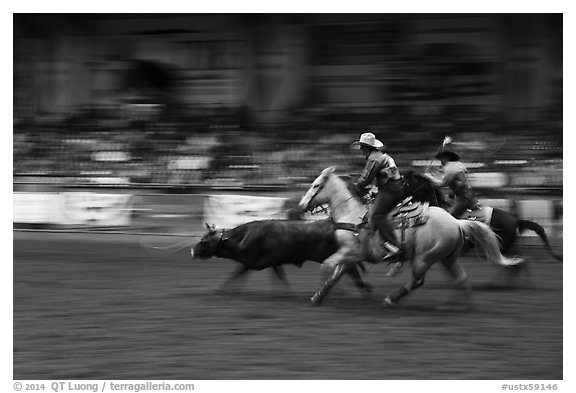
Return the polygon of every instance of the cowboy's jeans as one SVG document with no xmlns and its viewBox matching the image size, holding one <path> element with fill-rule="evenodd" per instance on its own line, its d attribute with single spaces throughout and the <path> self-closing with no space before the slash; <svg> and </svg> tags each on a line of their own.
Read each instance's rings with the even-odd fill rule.
<svg viewBox="0 0 576 393">
<path fill-rule="evenodd" d="M 388 219 L 387 216 L 395 205 L 402 201 L 403 197 L 403 189 L 401 181 L 389 181 L 378 193 L 375 199 L 374 204 L 372 218 L 375 225 L 384 241 L 388 241 L 398 247 L 400 247 L 400 245 L 396 238 L 393 225 Z"/>
</svg>

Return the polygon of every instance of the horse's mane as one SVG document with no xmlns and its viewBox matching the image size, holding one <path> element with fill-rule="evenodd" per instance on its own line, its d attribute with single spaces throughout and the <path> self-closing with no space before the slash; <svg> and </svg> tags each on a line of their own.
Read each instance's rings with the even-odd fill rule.
<svg viewBox="0 0 576 393">
<path fill-rule="evenodd" d="M 447 204 L 441 189 L 432 183 L 428 178 L 417 172 L 411 169 L 400 171 L 408 186 L 407 194 L 413 197 L 415 201 L 428 202 L 434 205 L 438 205 L 442 207 L 446 206 Z M 352 196 L 360 203 L 365 204 L 358 192 L 350 175 L 341 175 L 331 174 L 344 182 Z"/>
<path fill-rule="evenodd" d="M 355 199 L 363 204 L 364 204 L 364 202 L 358 194 L 358 190 L 355 186 L 351 176 L 347 175 L 337 175 L 337 177 L 344 181 L 346 185 L 348 190 Z"/>
<path fill-rule="evenodd" d="M 408 184 L 408 194 L 414 197 L 414 200 L 431 202 L 430 197 L 435 197 L 437 204 L 442 207 L 448 205 L 440 188 L 433 184 L 431 180 L 419 173 L 411 169 L 400 172 Z"/>
<path fill-rule="evenodd" d="M 428 180 L 425 176 L 424 176 L 420 174 L 412 169 L 406 169 L 408 170 L 404 170 L 400 171 L 401 175 L 405 178 L 407 179 L 416 178 L 419 180 L 429 181 Z"/>
</svg>

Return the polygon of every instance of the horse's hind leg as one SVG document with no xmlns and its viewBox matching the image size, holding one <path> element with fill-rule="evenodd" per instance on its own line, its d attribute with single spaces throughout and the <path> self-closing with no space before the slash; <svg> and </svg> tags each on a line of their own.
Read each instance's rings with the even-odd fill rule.
<svg viewBox="0 0 576 393">
<path fill-rule="evenodd" d="M 411 280 L 407 284 L 401 288 L 395 291 L 384 299 L 383 304 L 389 307 L 395 307 L 401 299 L 417 288 L 424 284 L 424 278 L 420 278 L 413 276 Z"/>
<path fill-rule="evenodd" d="M 422 261 L 414 261 L 412 264 L 412 279 L 405 285 L 401 288 L 395 291 L 390 295 L 383 300 L 383 304 L 388 307 L 395 307 L 399 301 L 411 292 L 424 284 L 425 275 L 429 267 Z"/>
<path fill-rule="evenodd" d="M 517 238 L 518 222 L 516 218 L 508 213 L 498 209 L 494 209 L 490 226 L 499 238 L 500 246 L 502 254 L 507 255 L 511 250 Z"/>
<path fill-rule="evenodd" d="M 525 286 L 529 287 L 533 286 L 532 278 L 528 261 L 523 261 L 525 262 L 516 265 L 508 266 L 500 266 L 496 267 L 489 284 L 494 287 L 512 289 L 521 286 Z"/>
<path fill-rule="evenodd" d="M 462 306 L 464 308 L 469 310 L 473 308 L 472 288 L 469 282 L 467 274 L 458 260 L 458 253 L 454 253 L 442 261 L 442 263 L 453 279 L 452 284 L 457 291 L 453 296 L 449 303 L 450 307 L 456 306 L 457 307 Z"/>
<path fill-rule="evenodd" d="M 509 277 L 508 282 L 509 286 L 514 287 L 518 286 L 518 283 L 521 279 L 520 275 L 524 275 L 524 278 L 521 282 L 522 286 L 531 287 L 533 286 L 533 282 L 532 277 L 531 270 L 528 262 L 524 261 L 526 262 L 520 264 L 509 267 Z"/>
</svg>

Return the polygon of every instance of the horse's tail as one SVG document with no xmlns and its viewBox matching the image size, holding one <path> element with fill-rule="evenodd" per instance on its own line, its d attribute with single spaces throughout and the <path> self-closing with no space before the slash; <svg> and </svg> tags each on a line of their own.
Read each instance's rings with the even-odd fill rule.
<svg viewBox="0 0 576 393">
<path fill-rule="evenodd" d="M 543 227 L 537 223 L 532 221 L 526 220 L 517 220 L 519 233 L 521 233 L 526 230 L 530 230 L 538 234 L 544 243 L 546 250 L 556 259 L 563 262 L 563 257 L 557 254 L 553 251 L 548 239 L 547 235 Z"/>
<path fill-rule="evenodd" d="M 458 220 L 459 225 L 465 237 L 469 237 L 478 248 L 483 251 L 488 261 L 503 266 L 511 266 L 516 265 L 522 262 L 522 260 L 517 258 L 508 258 L 501 254 L 500 247 L 497 235 L 487 225 L 477 221 L 465 220 Z"/>
</svg>

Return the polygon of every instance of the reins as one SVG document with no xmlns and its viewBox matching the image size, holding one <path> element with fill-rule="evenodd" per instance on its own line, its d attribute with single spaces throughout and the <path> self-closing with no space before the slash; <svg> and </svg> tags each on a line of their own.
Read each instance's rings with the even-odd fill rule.
<svg viewBox="0 0 576 393">
<path fill-rule="evenodd" d="M 328 208 L 326 204 L 322 204 L 311 210 L 310 213 L 312 215 L 318 214 L 321 212 L 327 214 L 329 213 Z M 354 196 L 351 196 L 337 205 L 332 208 L 332 210 L 336 209 L 336 208 L 350 200 L 354 198 Z M 314 194 L 314 196 L 311 200 L 316 196 Z"/>
<path fill-rule="evenodd" d="M 356 224 L 345 222 L 335 222 L 336 230 L 345 230 L 353 232 L 357 236 L 358 234 L 358 229 L 363 223 Z M 322 204 L 311 210 L 310 212 L 312 215 L 317 214 L 320 212 L 323 212 L 330 215 L 328 211 L 326 204 Z M 352 195 L 331 208 L 331 210 L 336 210 L 340 206 L 356 197 L 352 194 Z M 310 200 L 311 201 L 314 199 L 320 190 L 320 186 Z M 362 207 L 366 207 L 366 204 L 362 203 Z M 321 186 L 324 187 L 324 184 Z"/>
</svg>

